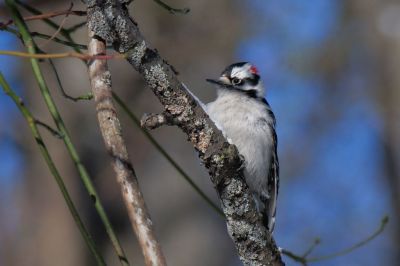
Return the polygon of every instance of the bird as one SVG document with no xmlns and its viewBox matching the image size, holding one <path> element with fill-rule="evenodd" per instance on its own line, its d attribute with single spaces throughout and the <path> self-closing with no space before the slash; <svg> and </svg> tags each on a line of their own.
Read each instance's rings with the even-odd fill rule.
<svg viewBox="0 0 400 266">
<path fill-rule="evenodd" d="M 279 187 L 279 164 L 277 150 L 276 119 L 271 107 L 265 98 L 265 89 L 257 68 L 253 65 L 247 62 L 241 62 L 228 65 L 218 79 L 206 79 L 206 81 L 213 84 L 217 89 L 217 96 L 215 100 L 205 105 L 206 111 L 210 118 L 222 132 L 228 141 L 236 146 L 240 155 L 244 157 L 244 174 L 245 180 L 252 194 L 255 199 L 258 210 L 262 215 L 264 225 L 271 234 L 274 230 L 275 222 L 277 199 Z"/>
</svg>

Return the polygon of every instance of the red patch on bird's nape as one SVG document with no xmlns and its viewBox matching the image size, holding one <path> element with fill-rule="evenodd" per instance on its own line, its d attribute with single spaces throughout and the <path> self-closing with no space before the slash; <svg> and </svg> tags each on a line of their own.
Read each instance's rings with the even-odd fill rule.
<svg viewBox="0 0 400 266">
<path fill-rule="evenodd" d="M 250 71 L 253 75 L 254 74 L 258 75 L 259 74 L 258 69 L 254 66 L 253 65 L 250 67 Z"/>
</svg>

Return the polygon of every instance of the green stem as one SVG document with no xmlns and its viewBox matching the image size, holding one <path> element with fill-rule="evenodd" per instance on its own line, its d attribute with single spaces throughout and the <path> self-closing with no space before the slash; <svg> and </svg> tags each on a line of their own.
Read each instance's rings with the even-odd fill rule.
<svg viewBox="0 0 400 266">
<path fill-rule="evenodd" d="M 54 178 L 63 196 L 71 214 L 93 256 L 94 256 L 98 265 L 106 265 L 104 260 L 102 256 L 99 252 L 90 234 L 84 225 L 76 208 L 71 198 L 63 180 L 51 157 L 38 129 L 36 120 L 35 120 L 30 112 L 24 105 L 22 101 L 14 92 L 4 78 L 4 77 L 0 71 L 0 84 L 3 88 L 3 90 L 14 102 L 19 109 L 22 114 L 27 122 L 29 126 L 33 136 L 36 142 L 39 147 L 40 151 L 48 166 L 50 171 Z"/>
<path fill-rule="evenodd" d="M 129 117 L 132 121 L 145 135 L 148 139 L 155 147 L 167 160 L 182 176 L 199 195 L 219 214 L 222 216 L 224 216 L 223 212 L 220 209 L 202 190 L 198 187 L 190 177 L 173 159 L 161 146 L 151 135 L 147 130 L 143 129 L 140 125 L 140 121 L 122 100 L 114 91 L 113 93 L 113 97 L 118 104 Z"/>
<path fill-rule="evenodd" d="M 122 265 L 129 265 L 127 259 L 106 213 L 95 188 L 91 179 L 86 169 L 82 163 L 74 145 L 73 144 L 67 129 L 57 108 L 52 98 L 42 73 L 37 59 L 31 58 L 30 60 L 34 74 L 39 86 L 42 95 L 59 132 L 63 135 L 63 140 L 74 163 L 77 168 L 83 183 L 86 188 L 105 227 L 107 233 L 114 247 Z M 14 0 L 6 0 L 6 3 L 10 10 L 14 21 L 22 37 L 24 43 L 27 48 L 29 53 L 36 54 L 36 49 L 32 38 L 22 17 L 16 7 Z"/>
<path fill-rule="evenodd" d="M 52 127 L 45 123 L 41 121 L 36 119 L 35 122 L 36 125 L 41 126 L 47 130 L 54 136 L 60 139 L 64 138 L 63 137 L 62 134 L 61 134 L 56 130 L 52 128 Z"/>
</svg>

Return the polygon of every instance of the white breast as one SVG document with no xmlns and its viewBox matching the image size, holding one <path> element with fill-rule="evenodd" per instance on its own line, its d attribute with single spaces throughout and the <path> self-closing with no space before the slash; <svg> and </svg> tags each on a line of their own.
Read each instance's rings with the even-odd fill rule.
<svg viewBox="0 0 400 266">
<path fill-rule="evenodd" d="M 273 143 L 273 139 L 270 126 L 273 122 L 273 118 L 267 112 L 267 106 L 258 100 L 245 96 L 239 92 L 223 90 L 219 92 L 218 98 L 213 102 L 207 104 L 206 109 L 211 119 L 215 122 L 232 144 L 236 145 L 240 154 L 245 158 L 245 175 L 246 181 L 252 191 L 259 196 L 263 193 L 267 193 L 267 180 Z"/>
</svg>

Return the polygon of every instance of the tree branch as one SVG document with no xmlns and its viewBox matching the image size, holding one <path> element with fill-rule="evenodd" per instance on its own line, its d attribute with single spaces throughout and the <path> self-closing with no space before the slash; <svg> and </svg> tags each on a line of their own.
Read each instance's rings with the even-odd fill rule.
<svg viewBox="0 0 400 266">
<path fill-rule="evenodd" d="M 149 47 L 139 31 L 137 25 L 129 16 L 126 5 L 131 1 L 125 0 L 106 0 L 102 1 L 86 0 L 88 8 L 88 27 L 99 37 L 114 45 L 115 49 L 126 55 L 129 62 L 142 76 L 165 108 L 165 112 L 175 118 L 180 129 L 187 134 L 188 138 L 196 149 L 203 164 L 208 168 L 211 180 L 218 193 L 227 222 L 228 231 L 235 245 L 241 260 L 246 265 L 284 265 L 279 251 L 272 237 L 263 225 L 252 196 L 247 185 L 244 180 L 242 168 L 242 161 L 235 146 L 229 144 L 202 108 L 203 107 L 178 79 L 176 73 L 170 65 L 160 57 L 158 53 Z"/>
<path fill-rule="evenodd" d="M 99 124 L 107 150 L 112 158 L 112 163 L 118 183 L 120 184 L 123 197 L 132 226 L 135 232 L 145 258 L 146 265 L 166 265 L 165 259 L 162 253 L 160 245 L 155 236 L 151 220 L 137 181 L 133 166 L 130 162 L 126 146 L 123 139 L 119 120 L 116 114 L 116 109 L 112 100 L 111 81 L 111 77 L 106 60 L 94 60 L 89 63 L 88 69 L 91 83 L 92 92 L 94 96 Z M 93 33 L 89 30 L 89 40 L 88 53 L 94 56 L 105 55 L 106 51 L 106 43 L 99 38 L 95 38 Z"/>
<path fill-rule="evenodd" d="M 162 126 L 167 125 L 177 125 L 179 122 L 174 119 L 174 117 L 168 115 L 168 113 L 162 114 L 155 114 L 147 113 L 142 116 L 141 122 L 140 120 L 141 127 L 146 129 L 149 130 L 155 129 Z"/>
</svg>

